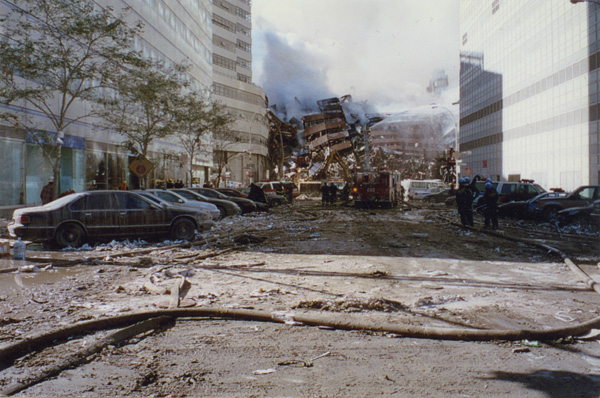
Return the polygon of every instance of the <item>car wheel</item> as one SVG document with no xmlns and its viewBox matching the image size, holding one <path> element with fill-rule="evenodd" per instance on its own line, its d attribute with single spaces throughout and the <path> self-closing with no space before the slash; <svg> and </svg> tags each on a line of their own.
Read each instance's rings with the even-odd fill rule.
<svg viewBox="0 0 600 398">
<path fill-rule="evenodd" d="M 282 202 L 278 199 L 273 199 L 271 202 L 272 207 L 276 207 L 281 206 Z"/>
<path fill-rule="evenodd" d="M 223 218 L 227 217 L 227 212 L 225 208 L 220 206 L 218 207 L 220 214 L 219 220 L 220 219 L 225 219 Z"/>
<path fill-rule="evenodd" d="M 55 238 L 56 243 L 59 248 L 72 247 L 78 247 L 82 245 L 85 239 L 85 233 L 82 227 L 77 224 L 69 223 L 64 225 L 60 226 L 56 233 Z"/>
<path fill-rule="evenodd" d="M 183 218 L 176 220 L 172 226 L 171 231 L 171 236 L 173 240 L 183 240 L 190 241 L 194 239 L 195 235 L 195 229 L 196 231 L 195 225 L 191 220 Z"/>
</svg>

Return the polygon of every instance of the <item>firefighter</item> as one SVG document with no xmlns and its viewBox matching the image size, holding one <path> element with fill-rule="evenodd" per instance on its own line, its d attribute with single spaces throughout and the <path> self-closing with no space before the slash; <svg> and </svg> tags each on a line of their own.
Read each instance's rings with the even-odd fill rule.
<svg viewBox="0 0 600 398">
<path fill-rule="evenodd" d="M 329 203 L 333 205 L 334 203 L 335 205 L 337 194 L 337 186 L 332 182 L 330 182 L 329 189 L 328 188 L 329 194 Z"/>
<path fill-rule="evenodd" d="M 345 184 L 342 190 L 341 197 L 342 201 L 347 202 L 350 200 L 350 188 L 348 183 L 345 183 Z"/>
<path fill-rule="evenodd" d="M 293 204 L 293 187 L 290 185 L 288 185 L 284 187 L 285 195 L 286 198 L 290 204 Z"/>
<path fill-rule="evenodd" d="M 322 197 L 322 204 L 327 204 L 329 201 L 329 189 L 326 182 L 323 182 L 320 188 L 321 193 Z"/>
<path fill-rule="evenodd" d="M 484 194 L 481 200 L 484 207 L 483 212 L 485 218 L 484 225 L 484 229 L 489 229 L 491 224 L 493 230 L 498 230 L 498 194 L 496 190 L 491 182 L 486 182 L 486 189 Z"/>
<path fill-rule="evenodd" d="M 457 207 L 461 220 L 461 224 L 464 226 L 473 226 L 473 211 L 472 207 L 473 199 L 472 192 L 468 188 L 467 184 L 464 178 L 459 178 L 459 188 L 456 193 L 456 199 Z"/>
</svg>

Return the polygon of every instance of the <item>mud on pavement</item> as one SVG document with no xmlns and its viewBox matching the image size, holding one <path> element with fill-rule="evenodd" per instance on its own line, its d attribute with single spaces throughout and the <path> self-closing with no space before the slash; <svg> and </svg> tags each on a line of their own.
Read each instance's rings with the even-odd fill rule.
<svg viewBox="0 0 600 398">
<path fill-rule="evenodd" d="M 31 396 L 286 396 L 302 397 L 355 396 L 511 396 L 534 397 L 561 396 L 597 397 L 600 386 L 600 348 L 594 337 L 535 340 L 456 341 L 409 338 L 396 333 L 307 326 L 294 320 L 299 316 L 320 317 L 333 322 L 455 329 L 514 330 L 570 327 L 597 317 L 599 297 L 555 255 L 542 248 L 474 230 L 465 230 L 449 222 L 457 218 L 445 206 L 406 207 L 390 210 L 361 210 L 303 200 L 269 213 L 225 219 L 193 244 L 107 244 L 83 252 L 28 252 L 28 261 L 15 267 L 33 265 L 37 267 L 0 274 L 0 349 L 31 336 L 76 324 L 165 308 L 211 308 L 268 313 L 280 323 L 213 315 L 178 318 L 124 340 L 110 343 L 75 367 L 61 371 L 15 394 Z M 69 358 L 111 334 L 109 329 L 72 337 L 57 344 L 37 349 L 0 367 L 0 390 L 31 379 L 55 365 L 60 358 Z M 502 221 L 502 235 L 548 244 L 563 251 L 594 279 L 600 280 L 598 238 L 559 235 L 548 229 Z"/>
</svg>

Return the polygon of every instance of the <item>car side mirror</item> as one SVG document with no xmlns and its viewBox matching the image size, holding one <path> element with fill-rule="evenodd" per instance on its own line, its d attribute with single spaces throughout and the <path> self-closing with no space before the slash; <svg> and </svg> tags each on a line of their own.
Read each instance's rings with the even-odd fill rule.
<svg viewBox="0 0 600 398">
<path fill-rule="evenodd" d="M 178 201 L 177 202 L 181 204 L 185 203 L 186 202 L 182 199 L 178 199 Z"/>
</svg>

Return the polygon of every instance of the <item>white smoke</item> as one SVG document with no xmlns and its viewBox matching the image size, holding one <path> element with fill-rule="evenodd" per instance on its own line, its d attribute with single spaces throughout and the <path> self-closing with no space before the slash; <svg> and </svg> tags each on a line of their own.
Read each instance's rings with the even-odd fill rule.
<svg viewBox="0 0 600 398">
<path fill-rule="evenodd" d="M 276 105 L 276 114 L 284 120 L 289 120 L 295 117 L 300 120 L 301 115 L 318 111 L 317 100 L 335 96 L 328 88 L 326 75 L 327 71 L 320 60 L 305 49 L 302 44 L 290 45 L 285 40 L 274 33 L 270 32 L 265 34 L 266 51 L 263 63 L 263 73 L 264 81 L 259 82 L 269 99 L 270 106 Z"/>
</svg>

